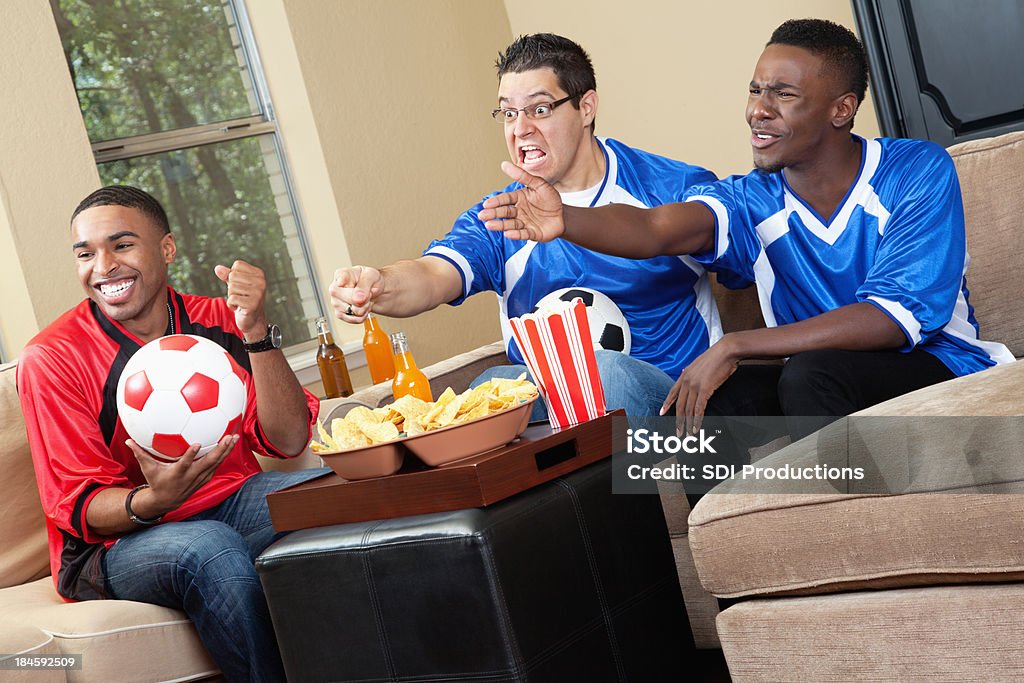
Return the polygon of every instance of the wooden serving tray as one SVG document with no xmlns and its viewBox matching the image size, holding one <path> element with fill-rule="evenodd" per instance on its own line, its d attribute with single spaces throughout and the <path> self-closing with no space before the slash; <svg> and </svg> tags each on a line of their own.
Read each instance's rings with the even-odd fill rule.
<svg viewBox="0 0 1024 683">
<path fill-rule="evenodd" d="M 516 441 L 497 449 L 436 468 L 427 468 L 409 455 L 404 468 L 394 475 L 371 479 L 348 481 L 333 473 L 269 494 L 267 499 L 274 528 L 280 532 L 314 527 L 486 506 L 605 458 L 624 447 L 613 448 L 612 417 L 624 417 L 625 413 L 619 410 L 586 423 L 556 431 L 546 424 L 529 427 Z"/>
</svg>

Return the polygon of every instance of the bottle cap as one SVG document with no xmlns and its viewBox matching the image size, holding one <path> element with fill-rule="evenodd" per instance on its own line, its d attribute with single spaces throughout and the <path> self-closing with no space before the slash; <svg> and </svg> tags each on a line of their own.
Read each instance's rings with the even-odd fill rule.
<svg viewBox="0 0 1024 683">
<path fill-rule="evenodd" d="M 396 332 L 390 335 L 390 339 L 392 347 L 394 353 L 404 353 L 408 351 L 408 341 L 405 333 L 400 331 L 401 332 Z"/>
</svg>

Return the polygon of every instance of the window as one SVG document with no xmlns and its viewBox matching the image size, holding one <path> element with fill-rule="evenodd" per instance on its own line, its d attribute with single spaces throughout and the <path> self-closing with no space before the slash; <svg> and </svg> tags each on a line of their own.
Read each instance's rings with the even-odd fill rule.
<svg viewBox="0 0 1024 683">
<path fill-rule="evenodd" d="M 103 184 L 135 185 L 158 197 L 167 211 L 178 246 L 178 257 L 170 272 L 171 284 L 180 291 L 223 297 L 224 286 L 213 273 L 214 265 L 243 259 L 264 269 L 268 283 L 267 316 L 282 327 L 286 340 L 295 343 L 312 339 L 310 321 L 323 312 L 290 188 L 271 107 L 241 2 L 234 0 L 50 0 Z"/>
</svg>

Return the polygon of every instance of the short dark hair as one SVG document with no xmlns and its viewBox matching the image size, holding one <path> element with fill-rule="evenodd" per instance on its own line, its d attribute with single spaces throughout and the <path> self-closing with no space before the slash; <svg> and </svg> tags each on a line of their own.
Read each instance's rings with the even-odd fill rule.
<svg viewBox="0 0 1024 683">
<path fill-rule="evenodd" d="M 71 216 L 71 222 L 82 212 L 93 207 L 114 205 L 137 209 L 150 218 L 163 234 L 171 233 L 169 223 L 165 210 L 158 200 L 148 193 L 136 187 L 121 185 L 111 185 L 99 189 L 93 192 L 80 202 Z"/>
<path fill-rule="evenodd" d="M 767 45 L 780 44 L 803 48 L 823 58 L 827 68 L 832 70 L 845 80 L 845 91 L 854 93 L 860 103 L 864 100 L 868 84 L 869 70 L 866 54 L 862 43 L 850 29 L 831 21 L 820 19 L 796 19 L 784 22 L 773 33 Z"/>
<path fill-rule="evenodd" d="M 552 33 L 537 33 L 539 34 L 522 35 L 509 45 L 503 53 L 499 52 L 495 65 L 499 81 L 507 73 L 517 73 L 543 68 L 550 68 L 554 71 L 559 85 L 572 99 L 573 106 L 579 109 L 579 98 L 590 90 L 596 90 L 596 78 L 590 57 L 580 45 L 569 39 Z"/>
</svg>

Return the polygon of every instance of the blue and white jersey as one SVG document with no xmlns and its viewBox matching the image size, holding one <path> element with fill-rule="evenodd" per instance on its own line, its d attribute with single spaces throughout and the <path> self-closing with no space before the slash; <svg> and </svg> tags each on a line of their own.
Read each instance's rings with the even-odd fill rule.
<svg viewBox="0 0 1024 683">
<path fill-rule="evenodd" d="M 965 281 L 968 262 L 961 194 L 954 164 L 943 148 L 931 142 L 883 138 L 861 141 L 862 159 L 859 176 L 831 218 L 822 218 L 789 187 L 782 173 L 753 172 L 692 189 L 687 200 L 706 204 L 716 216 L 715 251 L 694 257 L 715 271 L 721 269 L 757 286 L 762 311 L 768 327 L 797 322 L 848 304 L 867 301 L 882 310 L 900 326 L 906 337 L 904 352 L 918 346 L 933 354 L 959 376 L 1014 359 L 1004 345 L 980 340 Z"/>
<path fill-rule="evenodd" d="M 705 270 L 689 256 L 633 260 L 596 253 L 561 239 L 546 243 L 510 240 L 500 233 L 488 231 L 478 217 L 483 201 L 462 214 L 445 237 L 431 243 L 423 254 L 446 259 L 460 272 L 463 284 L 462 296 L 449 303 L 456 305 L 477 292 L 490 291 L 499 293 L 501 326 L 508 356 L 517 365 L 524 362 L 512 338 L 509 319 L 531 312 L 542 296 L 559 289 L 576 286 L 597 290 L 608 296 L 619 307 L 629 326 L 632 339 L 630 355 L 653 364 L 674 378 L 698 355 L 721 336 L 720 321 Z M 688 187 L 717 179 L 710 171 L 628 147 L 613 139 L 597 138 L 607 158 L 605 179 L 600 185 L 583 191 L 561 194 L 565 205 L 585 207 L 621 203 L 645 208 L 682 200 Z M 500 192 L 514 191 L 522 186 L 514 182 Z"/>
</svg>

